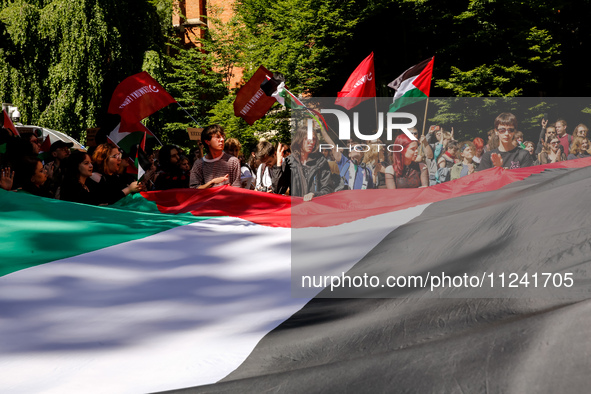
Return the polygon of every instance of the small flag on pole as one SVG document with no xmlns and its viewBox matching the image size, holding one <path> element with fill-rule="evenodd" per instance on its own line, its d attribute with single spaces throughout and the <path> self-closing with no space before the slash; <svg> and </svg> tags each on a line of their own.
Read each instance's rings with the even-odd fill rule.
<svg viewBox="0 0 591 394">
<path fill-rule="evenodd" d="M 396 91 L 393 102 L 390 106 L 389 112 L 394 112 L 403 107 L 425 99 L 429 97 L 433 66 L 434 56 L 410 68 L 389 84 L 387 85 Z"/>
</svg>

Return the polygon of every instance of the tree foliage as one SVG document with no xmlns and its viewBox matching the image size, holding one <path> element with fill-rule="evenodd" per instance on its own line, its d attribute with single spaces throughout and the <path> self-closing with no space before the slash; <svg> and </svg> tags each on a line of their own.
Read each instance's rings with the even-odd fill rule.
<svg viewBox="0 0 591 394">
<path fill-rule="evenodd" d="M 85 128 L 100 124 L 115 86 L 124 78 L 145 69 L 164 85 L 199 123 L 221 122 L 234 134 L 250 141 L 265 130 L 276 130 L 282 139 L 285 114 L 280 111 L 253 126 L 248 126 L 233 116 L 232 103 L 234 93 L 228 90 L 229 76 L 242 67 L 246 81 L 260 65 L 285 74 L 287 87 L 296 95 L 335 96 L 359 62 L 373 51 L 375 55 L 376 82 L 379 96 L 394 95 L 385 85 L 413 65 L 435 54 L 433 96 L 491 97 L 500 96 L 585 96 L 591 86 L 583 56 L 591 50 L 590 0 L 515 1 L 511 0 L 470 0 L 459 2 L 444 2 L 432 0 L 327 0 L 246 0 L 225 3 L 225 7 L 233 7 L 234 17 L 224 24 L 219 21 L 219 10 L 208 9 L 209 32 L 199 44 L 199 48 L 168 50 L 164 44 L 171 41 L 174 0 L 0 0 L 0 100 L 20 106 L 24 122 L 55 128 L 78 137 Z M 186 141 L 186 127 L 193 125 L 192 120 L 176 108 L 168 108 L 150 117 L 150 126 L 160 133 L 165 141 Z M 452 120 L 447 106 L 432 106 L 440 111 L 431 118 Z M 532 113 L 541 109 L 536 103 L 531 109 Z M 591 112 L 587 104 L 580 109 Z"/>
<path fill-rule="evenodd" d="M 162 53 L 166 35 L 160 24 L 158 10 L 152 2 L 138 0 L 17 0 L 0 2 L 0 31 L 2 35 L 0 46 L 0 100 L 18 105 L 25 123 L 38 124 L 63 131 L 79 139 L 86 128 L 96 126 L 105 112 L 113 90 L 122 79 L 141 70 L 145 52 L 151 50 Z"/>
</svg>

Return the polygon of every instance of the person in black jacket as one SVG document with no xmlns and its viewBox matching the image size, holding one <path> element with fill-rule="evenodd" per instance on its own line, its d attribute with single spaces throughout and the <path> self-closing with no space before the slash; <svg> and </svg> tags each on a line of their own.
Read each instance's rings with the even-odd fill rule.
<svg viewBox="0 0 591 394">
<path fill-rule="evenodd" d="M 326 159 L 321 153 L 317 151 L 318 141 L 316 134 L 314 134 L 312 139 L 307 139 L 307 130 L 304 128 L 296 131 L 291 147 L 292 154 L 283 160 L 283 153 L 284 145 L 279 144 L 277 156 L 277 163 L 271 170 L 271 175 L 274 190 L 280 194 L 289 194 L 293 196 L 303 197 L 305 201 L 309 201 L 314 197 L 325 195 L 333 191 L 330 186 L 330 179 L 331 175 L 330 168 Z"/>
</svg>

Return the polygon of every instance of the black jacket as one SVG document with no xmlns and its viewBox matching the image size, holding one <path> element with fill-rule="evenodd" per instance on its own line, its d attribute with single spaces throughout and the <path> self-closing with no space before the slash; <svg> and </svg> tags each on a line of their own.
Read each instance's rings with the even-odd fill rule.
<svg viewBox="0 0 591 394">
<path fill-rule="evenodd" d="M 287 157 L 283 162 L 281 167 L 275 166 L 271 169 L 271 177 L 274 191 L 279 194 L 285 194 L 288 188 L 291 196 L 295 196 L 302 197 L 309 193 L 314 193 L 314 196 L 320 196 L 333 192 L 330 185 L 330 180 L 331 172 L 326 158 L 321 153 L 313 153 L 308 158 L 307 162 L 303 165 L 297 160 L 293 154 Z"/>
</svg>

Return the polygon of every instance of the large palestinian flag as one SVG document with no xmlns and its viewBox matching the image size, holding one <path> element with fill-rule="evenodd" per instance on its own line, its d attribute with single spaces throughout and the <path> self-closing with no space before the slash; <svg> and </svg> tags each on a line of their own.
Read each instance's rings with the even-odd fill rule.
<svg viewBox="0 0 591 394">
<path fill-rule="evenodd" d="M 0 386 L 3 392 L 37 393 L 148 392 L 171 390 L 202 392 L 586 392 L 591 382 L 588 331 L 590 322 L 591 213 L 586 195 L 591 188 L 591 159 L 577 160 L 515 170 L 493 169 L 424 189 L 348 191 L 314 199 L 310 202 L 226 187 L 202 191 L 180 190 L 146 193 L 127 198 L 113 207 L 93 207 L 0 191 L 0 266 Z M 423 277 L 443 273 L 456 277 L 494 274 L 495 287 L 439 286 L 361 287 L 314 287 L 296 297 L 306 265 L 354 277 Z M 551 274 L 551 286 L 531 293 L 533 273 Z M 509 287 L 510 273 L 519 274 L 518 287 Z M 527 289 L 521 279 L 527 273 L 531 282 Z M 505 273 L 505 287 L 501 288 L 500 275 Z"/>
<path fill-rule="evenodd" d="M 434 56 L 408 69 L 388 85 L 388 86 L 396 91 L 393 99 L 393 103 L 390 105 L 389 112 L 394 112 L 403 107 L 425 99 L 429 97 L 433 68 Z"/>
</svg>

